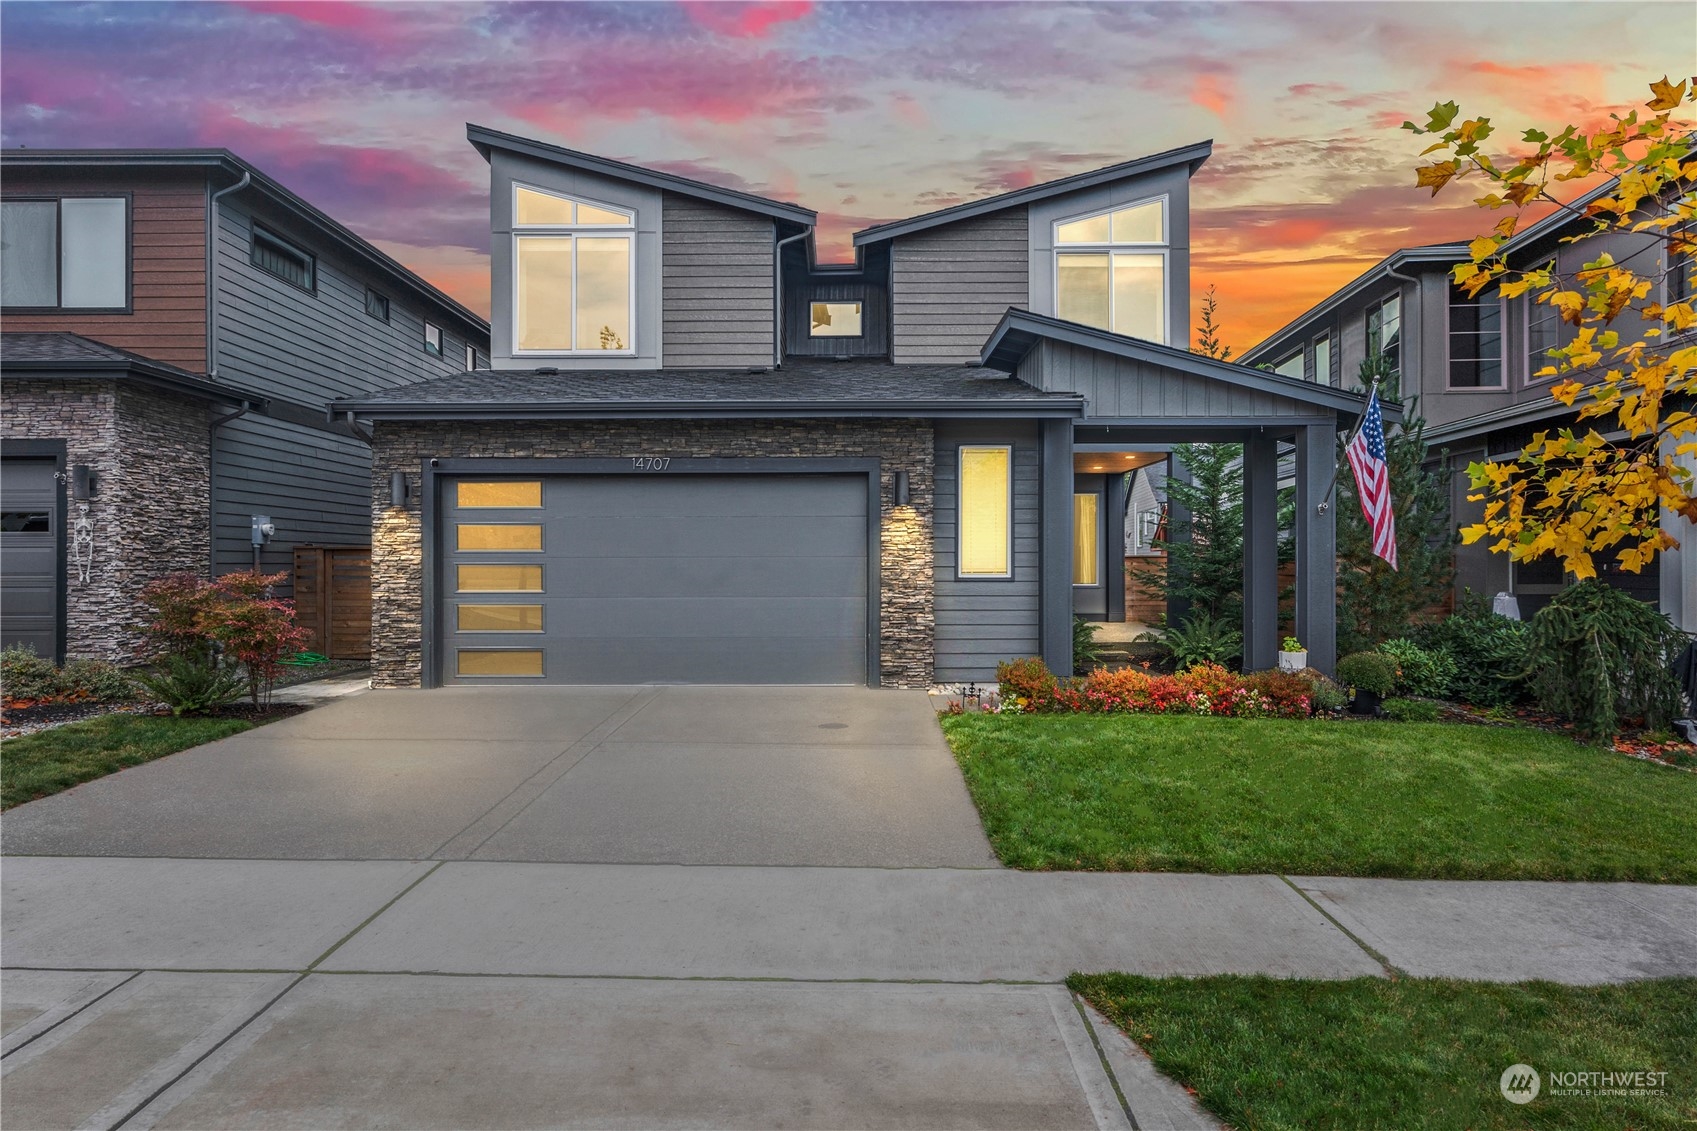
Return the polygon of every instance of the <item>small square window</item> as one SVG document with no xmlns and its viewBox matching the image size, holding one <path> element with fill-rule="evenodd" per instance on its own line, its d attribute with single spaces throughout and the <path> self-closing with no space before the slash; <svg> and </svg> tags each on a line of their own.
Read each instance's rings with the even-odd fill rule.
<svg viewBox="0 0 1697 1131">
<path fill-rule="evenodd" d="M 477 352 L 474 345 L 467 343 L 464 347 L 464 366 L 467 371 L 472 371 L 478 368 Z"/>
<path fill-rule="evenodd" d="M 315 260 L 312 256 L 263 229 L 256 227 L 252 231 L 250 262 L 255 266 L 306 291 L 315 292 L 316 282 Z"/>
<path fill-rule="evenodd" d="M 423 339 L 425 352 L 441 357 L 443 353 L 443 334 L 441 328 L 426 321 L 423 327 Z"/>
<path fill-rule="evenodd" d="M 810 337 L 862 337 L 862 302 L 813 302 L 811 306 Z"/>
<path fill-rule="evenodd" d="M 386 323 L 390 321 L 390 302 L 388 298 L 380 293 L 368 288 L 365 297 L 365 311 L 370 316 Z"/>
</svg>

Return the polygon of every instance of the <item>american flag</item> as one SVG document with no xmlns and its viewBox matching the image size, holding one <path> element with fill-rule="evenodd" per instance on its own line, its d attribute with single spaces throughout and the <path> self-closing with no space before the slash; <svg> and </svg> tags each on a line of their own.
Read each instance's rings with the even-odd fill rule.
<svg viewBox="0 0 1697 1131">
<path fill-rule="evenodd" d="M 1358 496 L 1363 514 L 1371 528 L 1373 552 L 1388 563 L 1393 570 L 1397 569 L 1397 553 L 1395 519 L 1392 503 L 1382 417 L 1376 390 L 1370 396 L 1362 423 L 1355 436 L 1346 447 L 1346 455 L 1356 478 Z"/>
</svg>

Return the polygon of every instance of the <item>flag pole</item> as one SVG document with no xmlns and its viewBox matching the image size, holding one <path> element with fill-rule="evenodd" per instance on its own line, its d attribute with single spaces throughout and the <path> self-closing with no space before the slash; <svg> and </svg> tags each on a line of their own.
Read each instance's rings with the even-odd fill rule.
<svg viewBox="0 0 1697 1131">
<path fill-rule="evenodd" d="M 1341 471 L 1341 464 L 1336 463 L 1334 451 L 1334 472 L 1331 481 L 1316 508 L 1316 513 L 1324 514 L 1328 511 Z M 1380 376 L 1375 373 L 1370 379 L 1366 390 L 1369 402 L 1375 392 Z M 1364 425 L 1366 412 L 1365 407 L 1353 431 L 1357 434 Z M 1352 439 L 1353 435 L 1346 435 L 1345 448 Z"/>
</svg>

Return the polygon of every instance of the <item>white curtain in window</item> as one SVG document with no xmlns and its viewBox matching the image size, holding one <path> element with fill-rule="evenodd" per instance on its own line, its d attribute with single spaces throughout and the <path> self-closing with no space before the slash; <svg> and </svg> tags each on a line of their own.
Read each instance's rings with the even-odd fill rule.
<svg viewBox="0 0 1697 1131">
<path fill-rule="evenodd" d="M 126 274 L 127 249 L 126 201 L 121 198 L 65 198 L 61 203 L 63 228 L 61 240 L 61 306 L 68 308 L 118 308 L 127 305 Z"/>
<path fill-rule="evenodd" d="M 49 307 L 57 304 L 57 287 L 55 257 L 58 205 L 52 201 L 13 201 L 0 204 L 0 303 L 12 307 Z"/>
</svg>

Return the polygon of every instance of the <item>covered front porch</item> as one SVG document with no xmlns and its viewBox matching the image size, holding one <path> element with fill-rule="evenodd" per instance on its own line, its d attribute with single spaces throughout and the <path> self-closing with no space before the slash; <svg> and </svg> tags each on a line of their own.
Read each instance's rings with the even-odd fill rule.
<svg viewBox="0 0 1697 1131">
<path fill-rule="evenodd" d="M 1108 579 L 1077 567 L 1080 514 L 1124 515 L 1123 471 L 1160 459 L 1181 443 L 1242 444 L 1244 509 L 1243 625 L 1245 671 L 1273 668 L 1279 651 L 1279 492 L 1281 447 L 1294 457 L 1295 634 L 1308 649 L 1310 666 L 1331 675 L 1336 661 L 1337 575 L 1334 494 L 1338 438 L 1365 410 L 1365 396 L 1206 357 L 1021 310 L 1009 310 L 983 349 L 983 365 L 1009 372 L 1044 392 L 1072 392 L 1086 398 L 1083 417 L 1041 422 L 1041 561 L 1075 563 L 1075 569 L 1043 568 L 1040 584 L 1041 656 L 1054 671 L 1070 670 L 1074 614 L 1105 620 L 1125 620 L 1123 588 L 1116 607 L 1113 586 L 1080 583 Z M 1099 520 L 1102 541 L 1123 537 L 1123 526 Z M 1187 516 L 1169 513 L 1169 520 L 1181 528 Z M 1176 459 L 1168 473 L 1185 474 Z"/>
</svg>

